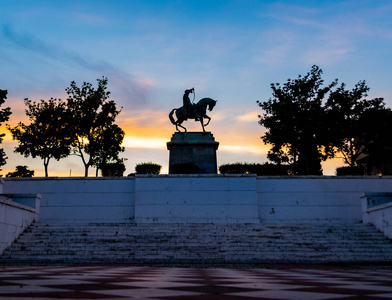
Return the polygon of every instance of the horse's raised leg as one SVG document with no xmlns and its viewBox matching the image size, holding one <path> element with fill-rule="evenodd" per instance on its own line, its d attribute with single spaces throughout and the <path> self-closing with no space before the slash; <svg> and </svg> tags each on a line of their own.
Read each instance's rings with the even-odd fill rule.
<svg viewBox="0 0 392 300">
<path fill-rule="evenodd" d="M 203 126 L 206 126 L 210 123 L 211 119 L 209 116 L 206 115 L 203 117 L 208 119 L 208 122 Z"/>
</svg>

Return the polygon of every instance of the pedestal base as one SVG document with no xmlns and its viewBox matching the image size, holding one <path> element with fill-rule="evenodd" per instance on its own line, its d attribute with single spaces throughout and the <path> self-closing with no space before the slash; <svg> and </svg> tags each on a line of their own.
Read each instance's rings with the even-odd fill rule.
<svg viewBox="0 0 392 300">
<path fill-rule="evenodd" d="M 167 148 L 170 152 L 169 159 L 169 174 L 172 174 L 172 165 L 182 163 L 195 163 L 199 168 L 199 174 L 217 174 L 217 165 L 216 152 L 220 142 L 216 142 L 211 132 L 177 132 L 172 135 L 171 141 L 167 143 Z"/>
</svg>

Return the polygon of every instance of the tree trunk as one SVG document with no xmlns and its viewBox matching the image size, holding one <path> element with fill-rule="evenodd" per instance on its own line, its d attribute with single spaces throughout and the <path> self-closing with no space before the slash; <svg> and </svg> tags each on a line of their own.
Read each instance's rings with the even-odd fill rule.
<svg viewBox="0 0 392 300">
<path fill-rule="evenodd" d="M 44 163 L 45 173 L 45 177 L 48 177 L 48 167 L 50 158 L 44 158 Z"/>
<path fill-rule="evenodd" d="M 91 159 L 91 157 L 87 163 L 83 154 L 82 148 L 80 146 L 79 149 L 80 156 L 84 165 L 85 169 L 85 177 L 88 177 L 88 170 L 90 165 Z"/>
<path fill-rule="evenodd" d="M 85 166 L 85 177 L 88 177 L 88 174 L 89 164 L 84 164 Z"/>
<path fill-rule="evenodd" d="M 297 175 L 322 175 L 321 159 L 320 158 L 316 142 L 310 138 L 306 140 L 306 142 L 304 138 L 300 149 L 298 159 L 298 164 Z"/>
</svg>

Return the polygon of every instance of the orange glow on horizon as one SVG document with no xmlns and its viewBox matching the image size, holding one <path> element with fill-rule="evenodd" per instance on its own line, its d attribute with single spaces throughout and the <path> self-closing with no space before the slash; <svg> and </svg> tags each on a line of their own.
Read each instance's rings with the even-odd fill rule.
<svg viewBox="0 0 392 300">
<path fill-rule="evenodd" d="M 166 157 L 168 158 L 166 145 L 175 131 L 175 126 L 171 124 L 165 113 L 161 111 L 154 111 L 150 112 L 144 110 L 132 112 L 134 117 L 124 117 L 132 114 L 120 113 L 117 124 L 124 130 L 125 134 L 124 140 L 122 146 L 126 148 L 127 154 L 123 154 L 129 157 L 127 174 L 132 172 L 135 163 L 146 161 L 153 161 L 165 165 L 161 173 L 165 173 Z M 254 112 L 242 114 L 238 119 L 239 123 L 234 120 L 231 122 L 222 121 L 226 118 L 221 114 L 222 122 L 212 117 L 211 125 L 205 128 L 207 131 L 211 130 L 214 136 L 216 141 L 220 143 L 218 150 L 218 159 L 222 159 L 224 163 L 237 161 L 256 162 L 267 161 L 267 153 L 271 145 L 265 145 L 260 138 L 263 128 L 257 125 L 250 129 L 242 127 L 241 123 L 245 123 L 254 121 Z M 54 170 L 52 162 L 49 167 L 49 176 L 59 176 L 69 177 L 84 176 L 83 167 L 80 162 L 76 161 L 77 167 L 70 167 L 68 163 L 61 159 L 59 167 Z M 35 177 L 44 176 L 44 169 L 39 158 L 33 159 L 30 157 L 25 163 L 18 159 L 19 154 L 15 154 L 13 159 L 9 159 L 2 172 L 3 176 L 9 172 L 16 171 L 12 167 L 13 165 L 24 164 L 30 165 L 29 160 L 35 161 L 29 169 L 34 169 L 36 172 Z M 5 148 L 8 156 L 11 157 L 11 153 L 18 142 L 13 140 L 11 135 L 4 125 L 0 129 L 0 133 L 6 133 L 3 139 L 3 143 L 0 148 Z M 343 165 L 342 160 L 329 160 L 323 163 L 324 175 L 334 175 L 337 166 Z M 189 120 L 183 124 L 190 131 L 201 131 L 200 123 Z M 11 126 L 15 126 L 19 121 L 6 122 Z M 95 176 L 95 172 L 92 167 L 89 176 Z M 22 120 L 22 122 L 28 122 L 28 120 Z M 153 153 L 150 151 L 158 151 Z"/>
<path fill-rule="evenodd" d="M 73 171 L 67 170 L 69 171 L 54 170 L 50 167 L 52 166 L 50 164 L 48 169 L 49 177 L 84 177 L 84 172 L 82 171 Z M 45 171 L 43 165 L 42 168 L 32 168 L 28 167 L 29 170 L 34 170 L 35 172 L 33 177 L 45 177 Z M 15 172 L 15 168 L 4 168 L 0 171 L 4 178 L 7 174 L 11 172 Z M 92 168 L 89 171 L 89 177 L 94 177 L 95 175 L 95 170 L 96 169 Z"/>
</svg>

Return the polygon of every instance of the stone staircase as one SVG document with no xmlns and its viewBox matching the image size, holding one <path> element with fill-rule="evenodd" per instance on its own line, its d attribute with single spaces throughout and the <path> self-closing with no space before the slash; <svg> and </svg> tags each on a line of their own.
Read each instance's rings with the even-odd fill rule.
<svg viewBox="0 0 392 300">
<path fill-rule="evenodd" d="M 290 263 L 392 263 L 392 242 L 374 227 L 366 224 L 328 224 L 324 225 L 310 224 L 100 224 L 50 225 L 35 223 L 28 228 L 11 247 L 6 250 L 0 258 L 0 265 L 100 263 L 209 264 L 225 264 Z"/>
</svg>

